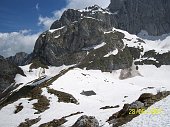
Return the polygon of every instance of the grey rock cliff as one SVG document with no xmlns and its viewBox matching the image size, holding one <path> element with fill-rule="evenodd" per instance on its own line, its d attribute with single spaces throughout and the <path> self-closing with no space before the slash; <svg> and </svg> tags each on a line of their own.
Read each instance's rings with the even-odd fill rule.
<svg viewBox="0 0 170 127">
<path fill-rule="evenodd" d="M 131 33 L 136 34 L 140 32 L 141 30 L 145 30 L 151 35 L 161 35 L 170 32 L 170 5 L 170 1 L 168 0 L 111 0 L 111 3 L 108 8 L 111 12 L 116 14 L 115 16 L 118 23 L 118 25 L 113 27 L 125 30 Z"/>
<path fill-rule="evenodd" d="M 111 0 L 111 3 L 107 9 L 103 9 L 96 5 L 87 8 L 83 10 L 79 10 L 69 9 L 64 12 L 60 19 L 55 21 L 52 25 L 49 31 L 46 31 L 40 35 L 36 42 L 33 53 L 33 59 L 37 58 L 44 64 L 58 66 L 75 64 L 79 67 L 90 69 L 99 69 L 103 71 L 110 71 L 112 70 L 129 68 L 132 64 L 133 59 L 140 57 L 140 50 L 127 47 L 123 44 L 124 34 L 119 32 L 110 32 L 113 27 L 125 30 L 131 33 L 137 34 L 142 30 L 146 30 L 149 34 L 154 35 L 160 35 L 165 33 L 170 32 L 170 17 L 168 11 L 170 10 L 168 4 L 170 5 L 168 0 L 128 0 Z M 108 57 L 103 57 L 107 54 L 114 51 L 116 48 L 119 52 L 115 55 L 111 55 Z M 107 43 L 105 45 L 97 49 L 94 47 L 103 43 Z M 165 62 L 160 62 L 163 64 L 168 64 L 169 60 Z M 153 64 L 147 61 L 146 64 Z M 164 54 L 169 58 L 169 55 Z"/>
<path fill-rule="evenodd" d="M 15 82 L 14 79 L 16 75 L 16 74 L 20 74 L 24 76 L 24 73 L 21 68 L 17 67 L 15 64 L 11 63 L 1 56 L 0 57 L 0 96 L 2 92 L 12 84 L 10 83 L 14 83 Z"/>
<path fill-rule="evenodd" d="M 22 66 L 30 63 L 31 62 L 32 54 L 28 54 L 24 52 L 19 52 L 18 54 L 17 52 L 15 56 L 11 56 L 7 58 L 6 59 L 10 62 L 16 64 L 18 66 Z"/>
<path fill-rule="evenodd" d="M 80 67 L 86 67 L 89 69 L 100 69 L 103 71 L 110 71 L 113 69 L 118 69 L 123 68 L 130 67 L 132 63 L 132 58 L 128 49 L 123 50 L 124 46 L 122 39 L 124 38 L 124 34 L 117 32 L 108 32 L 112 30 L 112 25 L 111 21 L 113 20 L 108 11 L 101 8 L 95 5 L 95 6 L 90 7 L 83 11 L 70 9 L 64 12 L 60 20 L 55 21 L 52 25 L 50 30 L 45 32 L 40 35 L 36 42 L 33 53 L 33 58 L 38 58 L 41 62 L 49 65 L 60 66 L 64 64 L 67 65 L 76 64 Z M 112 55 L 107 58 L 103 56 L 116 49 L 120 50 L 117 56 Z M 96 49 L 95 47 L 102 44 L 102 42 L 106 44 Z"/>
</svg>

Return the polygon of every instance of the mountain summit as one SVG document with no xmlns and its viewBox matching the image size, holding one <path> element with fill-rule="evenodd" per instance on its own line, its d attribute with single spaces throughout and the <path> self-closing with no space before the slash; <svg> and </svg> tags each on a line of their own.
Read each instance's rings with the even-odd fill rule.
<svg viewBox="0 0 170 127">
<path fill-rule="evenodd" d="M 169 15 L 168 10 L 170 6 L 166 6 L 168 2 L 167 0 L 148 1 L 144 0 L 143 1 L 135 0 L 112 0 L 111 3 L 107 9 L 104 9 L 96 5 L 80 10 L 69 9 L 64 12 L 60 19 L 55 21 L 51 26 L 50 30 L 43 32 L 39 37 L 36 42 L 33 53 L 33 59 L 37 59 L 44 64 L 56 66 L 76 64 L 80 67 L 85 67 L 88 69 L 99 69 L 103 71 L 110 71 L 114 70 L 127 68 L 131 66 L 134 58 L 138 59 L 144 55 L 144 49 L 143 47 L 145 42 L 140 39 L 135 40 L 139 47 L 126 46 L 123 42 L 124 38 L 126 40 L 125 34 L 115 29 L 114 28 L 122 29 L 134 34 L 138 33 L 142 30 L 146 30 L 149 34 L 154 35 L 158 35 L 170 32 Z M 169 58 L 169 54 L 163 54 L 155 53 L 154 48 L 152 57 L 156 58 L 158 62 L 144 62 L 150 64 L 154 64 L 157 66 L 164 64 L 169 64 L 169 60 L 164 58 Z M 116 54 L 113 53 L 107 57 L 104 57 L 108 54 L 117 50 Z M 138 64 L 142 64 L 139 61 Z"/>
</svg>

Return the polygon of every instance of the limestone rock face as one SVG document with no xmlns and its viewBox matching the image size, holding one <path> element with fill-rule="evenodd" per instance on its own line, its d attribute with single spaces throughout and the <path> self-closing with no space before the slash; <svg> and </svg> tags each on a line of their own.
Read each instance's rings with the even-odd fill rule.
<svg viewBox="0 0 170 127">
<path fill-rule="evenodd" d="M 83 68 L 86 67 L 89 69 L 100 69 L 103 71 L 110 71 L 114 69 L 126 68 L 131 66 L 132 62 L 132 58 L 128 49 L 125 47 L 123 42 L 124 34 L 119 32 L 113 31 L 111 26 L 113 26 L 111 21 L 114 20 L 114 17 L 111 17 L 108 11 L 99 7 L 96 5 L 85 9 L 84 11 L 80 10 L 76 10 L 70 9 L 64 12 L 60 20 L 55 21 L 52 25 L 50 30 L 45 32 L 40 35 L 36 42 L 33 53 L 33 58 L 39 58 L 41 62 L 49 65 L 60 66 L 64 64 L 66 65 L 77 64 L 78 66 Z M 118 55 L 108 55 L 108 57 L 103 57 L 110 52 L 113 52 L 114 50 L 118 50 Z"/>
<path fill-rule="evenodd" d="M 113 31 L 112 30 L 113 27 L 125 30 L 131 33 L 136 34 L 142 30 L 146 30 L 149 34 L 154 35 L 159 35 L 170 32 L 170 16 L 168 12 L 170 11 L 168 6 L 169 2 L 168 0 L 149 0 L 111 0 L 111 3 L 107 9 L 103 9 L 96 5 L 80 10 L 69 9 L 64 12 L 60 19 L 55 21 L 51 26 L 50 30 L 46 31 L 40 35 L 36 42 L 32 56 L 34 60 L 38 58 L 44 64 L 56 66 L 76 64 L 79 67 L 90 69 L 99 69 L 103 71 L 110 71 L 119 69 L 123 69 L 131 67 L 133 59 L 140 57 L 140 50 L 128 47 L 125 46 L 123 42 L 124 34 L 119 32 Z M 118 53 L 114 55 L 112 54 L 108 56 L 106 55 L 118 49 Z M 161 65 L 164 64 L 169 64 L 169 61 L 163 62 L 159 59 Z M 170 54 L 165 54 L 166 58 L 168 58 Z M 150 64 L 150 62 L 145 62 L 146 64 Z M 143 64 L 138 62 L 137 64 Z"/>
<path fill-rule="evenodd" d="M 105 23 L 105 27 L 107 27 L 107 29 L 112 28 L 114 26 L 118 26 L 116 25 L 117 23 L 114 16 L 107 10 L 100 7 L 96 5 L 95 5 L 93 6 L 88 7 L 83 10 L 79 10 L 69 9 L 64 12 L 60 19 L 55 21 L 52 25 L 50 29 L 55 29 L 59 28 L 63 26 L 67 26 L 71 24 L 73 22 L 78 21 L 83 18 L 85 17 L 87 18 L 91 17 L 99 20 Z"/>
<path fill-rule="evenodd" d="M 114 27 L 125 30 L 131 33 L 136 34 L 140 32 L 141 30 L 145 30 L 151 35 L 161 35 L 170 32 L 170 12 L 169 14 L 170 8 L 170 1 L 168 0 L 111 0 L 111 3 L 108 8 L 113 13 L 115 13 L 116 20 L 118 23 L 118 25 Z"/>
</svg>

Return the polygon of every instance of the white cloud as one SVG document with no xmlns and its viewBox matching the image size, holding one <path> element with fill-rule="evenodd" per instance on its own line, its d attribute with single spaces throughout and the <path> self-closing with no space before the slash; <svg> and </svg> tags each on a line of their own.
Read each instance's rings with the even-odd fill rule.
<svg viewBox="0 0 170 127">
<path fill-rule="evenodd" d="M 110 2 L 110 0 L 67 0 L 68 2 L 67 8 L 81 9 L 86 7 L 94 5 L 98 5 L 103 8 L 109 7 L 108 6 Z"/>
<path fill-rule="evenodd" d="M 55 17 L 50 17 L 52 18 L 39 16 L 38 21 L 39 19 L 38 25 L 43 25 L 43 27 L 45 30 L 49 29 L 51 25 L 56 19 Z"/>
<path fill-rule="evenodd" d="M 75 9 L 82 9 L 86 7 L 94 5 L 98 5 L 104 8 L 108 7 L 108 6 L 110 2 L 110 0 L 67 0 L 67 4 L 66 7 L 60 10 L 57 10 L 53 12 L 53 17 L 44 17 L 40 16 L 39 18 L 39 22 L 38 24 L 43 26 L 45 30 L 46 29 L 49 29 L 52 23 L 56 20 L 60 18 L 62 14 L 65 10 L 70 8 Z"/>
<path fill-rule="evenodd" d="M 39 9 L 39 3 L 37 3 L 35 7 L 38 12 Z"/>
<path fill-rule="evenodd" d="M 35 34 L 30 34 L 30 30 L 22 30 L 18 32 L 4 33 L 0 33 L 0 55 L 3 55 L 5 57 L 11 56 L 16 54 L 18 52 L 24 52 L 31 53 L 33 49 L 35 42 L 38 37 L 39 33 Z"/>
</svg>

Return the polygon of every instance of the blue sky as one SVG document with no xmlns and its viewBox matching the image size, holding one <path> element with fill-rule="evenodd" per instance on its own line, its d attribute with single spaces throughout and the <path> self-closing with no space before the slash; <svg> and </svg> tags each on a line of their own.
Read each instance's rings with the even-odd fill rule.
<svg viewBox="0 0 170 127">
<path fill-rule="evenodd" d="M 33 33 L 34 32 L 37 32 L 42 29 L 40 25 L 38 25 L 38 18 L 40 15 L 43 16 L 52 16 L 52 12 L 56 10 L 59 10 L 65 7 L 66 5 L 66 0 L 1 0 L 0 3 L 0 32 L 11 32 L 18 31 L 24 29 L 31 29 Z"/>
<path fill-rule="evenodd" d="M 51 25 L 55 20 L 59 19 L 63 12 L 68 9 L 70 8 L 77 9 L 82 9 L 89 6 L 96 4 L 104 8 L 105 8 L 109 5 L 110 1 L 111 0 L 0 0 L 0 55 L 7 57 L 14 55 L 18 52 L 22 52 L 31 53 L 33 50 L 36 40 L 40 34 L 41 33 L 46 30 L 48 30 Z"/>
</svg>

